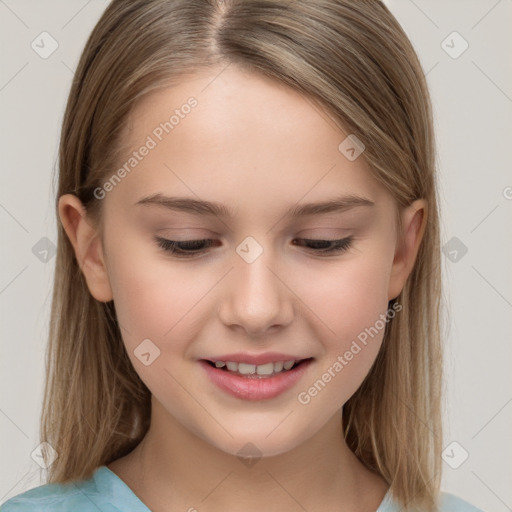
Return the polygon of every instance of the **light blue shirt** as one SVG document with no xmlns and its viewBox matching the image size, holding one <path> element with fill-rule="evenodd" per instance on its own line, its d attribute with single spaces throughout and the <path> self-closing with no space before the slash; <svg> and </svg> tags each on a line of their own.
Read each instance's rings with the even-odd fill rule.
<svg viewBox="0 0 512 512">
<path fill-rule="evenodd" d="M 105 466 L 99 466 L 90 479 L 64 484 L 45 484 L 22 493 L 6 501 L 0 508 L 0 512 L 150 512 L 150 510 L 117 475 Z M 454 495 L 442 492 L 441 497 L 441 505 L 440 512 L 483 512 Z M 388 491 L 376 512 L 397 512 L 401 509 L 392 499 Z"/>
</svg>

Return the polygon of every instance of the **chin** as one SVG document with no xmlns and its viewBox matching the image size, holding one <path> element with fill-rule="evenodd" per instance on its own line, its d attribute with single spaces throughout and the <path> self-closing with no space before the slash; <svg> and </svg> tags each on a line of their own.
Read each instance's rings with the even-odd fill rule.
<svg viewBox="0 0 512 512">
<path fill-rule="evenodd" d="M 250 462 L 256 463 L 260 458 L 278 456 L 291 450 L 294 446 L 290 444 L 284 444 L 281 442 L 270 442 L 263 435 L 261 439 L 250 439 L 246 437 L 241 438 L 238 440 L 234 440 L 226 446 L 218 446 L 221 450 L 240 459 L 242 462 L 246 462 L 249 467 Z"/>
<path fill-rule="evenodd" d="M 251 463 L 256 463 L 260 458 L 277 456 L 281 455 L 292 450 L 300 444 L 304 439 L 291 436 L 289 430 L 283 429 L 281 433 L 277 433 L 278 429 L 270 435 L 269 434 L 275 426 L 268 429 L 263 429 L 259 432 L 250 434 L 246 432 L 242 432 L 238 433 L 230 431 L 233 437 L 227 436 L 221 440 L 217 439 L 205 439 L 206 442 L 223 452 L 238 458 L 249 467 Z"/>
</svg>

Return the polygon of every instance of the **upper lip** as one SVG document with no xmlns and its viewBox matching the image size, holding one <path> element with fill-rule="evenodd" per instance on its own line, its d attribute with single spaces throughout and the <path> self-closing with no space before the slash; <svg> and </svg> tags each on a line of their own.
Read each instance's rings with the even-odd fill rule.
<svg viewBox="0 0 512 512">
<path fill-rule="evenodd" d="M 203 358 L 214 363 L 217 361 L 230 361 L 240 363 L 245 363 L 257 365 L 262 365 L 270 362 L 289 361 L 293 360 L 297 361 L 310 358 L 275 352 L 268 352 L 260 354 L 235 353 Z"/>
</svg>

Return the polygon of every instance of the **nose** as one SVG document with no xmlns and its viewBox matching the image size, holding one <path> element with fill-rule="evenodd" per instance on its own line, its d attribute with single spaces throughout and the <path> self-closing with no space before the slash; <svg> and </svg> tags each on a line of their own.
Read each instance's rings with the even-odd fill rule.
<svg viewBox="0 0 512 512">
<path fill-rule="evenodd" d="M 254 337 L 265 335 L 268 331 L 287 326 L 292 322 L 294 314 L 293 299 L 294 295 L 286 284 L 286 277 L 269 253 L 272 251 L 264 251 L 258 258 L 250 263 L 235 255 L 233 270 L 226 276 L 219 312 L 220 319 L 228 328 L 243 330 L 245 334 Z"/>
</svg>

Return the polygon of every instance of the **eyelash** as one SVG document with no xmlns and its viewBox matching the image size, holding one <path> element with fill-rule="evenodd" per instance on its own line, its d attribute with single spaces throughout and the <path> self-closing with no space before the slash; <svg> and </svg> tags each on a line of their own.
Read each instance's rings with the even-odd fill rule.
<svg viewBox="0 0 512 512">
<path fill-rule="evenodd" d="M 155 237 L 156 244 L 165 251 L 178 257 L 189 258 L 204 253 L 208 247 L 213 245 L 214 240 L 210 239 L 205 239 L 181 241 L 174 241 L 159 237 Z M 313 245 L 318 244 L 335 244 L 329 248 L 314 248 L 310 247 L 310 249 L 320 254 L 340 254 L 349 250 L 355 237 L 350 236 L 343 239 L 331 240 L 305 239 L 307 238 L 298 239 Z M 198 250 L 185 250 L 188 249 L 193 249 L 199 244 L 206 244 L 206 248 Z"/>
</svg>

